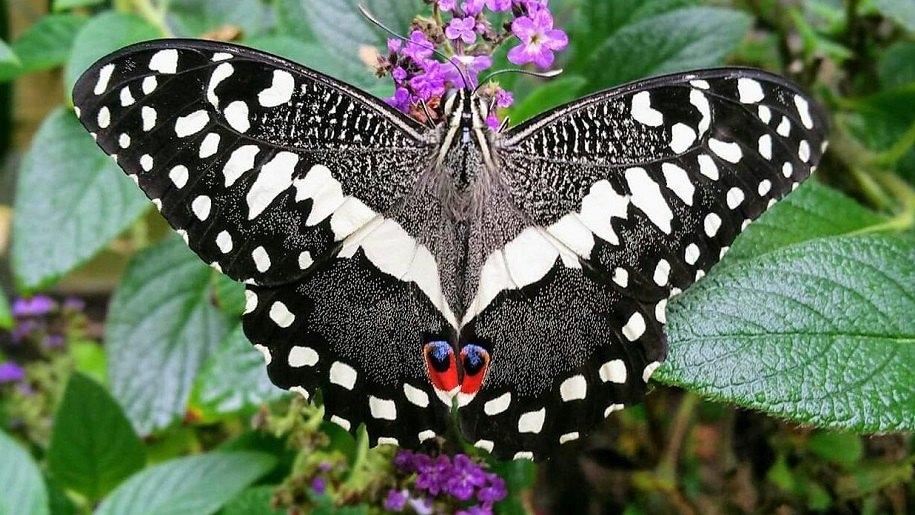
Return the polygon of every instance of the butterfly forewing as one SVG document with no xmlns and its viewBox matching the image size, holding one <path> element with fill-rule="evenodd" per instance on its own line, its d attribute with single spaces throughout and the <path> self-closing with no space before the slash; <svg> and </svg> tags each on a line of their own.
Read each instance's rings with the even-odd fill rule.
<svg viewBox="0 0 915 515">
<path fill-rule="evenodd" d="M 723 255 L 744 226 L 807 178 L 825 146 L 826 120 L 811 100 L 785 81 L 765 72 L 743 69 L 720 69 L 655 78 L 584 98 L 513 129 L 497 145 L 502 182 L 519 214 L 532 227 L 506 244 L 487 275 L 485 264 L 480 291 L 496 291 L 470 307 L 461 341 L 485 345 L 491 357 L 489 375 L 477 395 L 461 411 L 462 427 L 469 441 L 502 457 L 543 457 L 561 444 L 576 440 L 611 412 L 642 400 L 648 379 L 667 352 L 663 333 L 667 301 L 704 275 Z"/>
<path fill-rule="evenodd" d="M 443 303 L 434 260 L 392 217 L 409 198 L 421 173 L 427 170 L 431 151 L 422 140 L 423 127 L 359 90 L 277 57 L 232 45 L 203 41 L 167 40 L 137 44 L 104 58 L 83 74 L 73 91 L 78 117 L 99 143 L 139 185 L 203 261 L 248 285 L 244 332 L 267 355 L 269 376 L 278 385 L 310 397 L 322 386 L 327 417 L 352 431 L 365 421 L 373 442 L 414 445 L 444 431 L 449 408 L 435 399 L 426 375 L 421 351 L 428 338 L 453 340 L 454 319 Z M 395 252 L 400 261 L 385 258 Z"/>
</svg>

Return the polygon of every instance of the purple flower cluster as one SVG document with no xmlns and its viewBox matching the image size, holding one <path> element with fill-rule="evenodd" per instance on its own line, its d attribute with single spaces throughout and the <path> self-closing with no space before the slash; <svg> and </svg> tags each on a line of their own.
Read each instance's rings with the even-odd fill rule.
<svg viewBox="0 0 915 515">
<path fill-rule="evenodd" d="M 492 513 L 492 508 L 494 503 L 505 498 L 507 494 L 505 482 L 495 474 L 486 471 L 483 467 L 464 454 L 455 455 L 453 459 L 443 454 L 434 458 L 426 454 L 402 450 L 394 458 L 394 465 L 401 473 L 411 475 L 414 479 L 413 485 L 415 492 L 405 489 L 390 489 L 384 504 L 386 510 L 398 512 L 409 504 L 417 513 L 431 513 L 434 500 L 441 500 L 461 503 L 462 509 L 456 513 L 467 515 Z"/>
<path fill-rule="evenodd" d="M 550 67 L 554 60 L 554 52 L 564 49 L 569 41 L 564 31 L 553 28 L 553 16 L 545 0 L 433 0 L 434 15 L 431 19 L 417 18 L 406 42 L 393 38 L 388 41 L 388 55 L 379 58 L 378 70 L 380 75 L 390 74 L 394 82 L 395 94 L 386 100 L 390 105 L 422 121 L 436 122 L 440 120 L 425 120 L 428 115 L 436 116 L 434 111 L 449 88 L 478 88 L 480 74 L 493 66 L 493 51 L 502 44 L 511 41 L 519 43 L 508 52 L 508 60 L 516 65 L 534 64 L 542 68 Z M 494 82 L 479 90 L 481 95 L 491 99 L 496 107 L 504 109 L 512 105 L 514 98 Z M 495 130 L 500 124 L 495 108 L 486 122 Z M 441 62 L 436 56 L 444 56 L 448 61 Z M 497 23 L 493 23 L 487 16 L 495 16 Z"/>
</svg>

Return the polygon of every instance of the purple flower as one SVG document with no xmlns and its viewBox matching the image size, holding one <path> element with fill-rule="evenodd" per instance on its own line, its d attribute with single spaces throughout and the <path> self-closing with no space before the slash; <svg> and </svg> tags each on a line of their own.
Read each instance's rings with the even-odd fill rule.
<svg viewBox="0 0 915 515">
<path fill-rule="evenodd" d="M 439 8 L 443 11 L 453 11 L 457 6 L 457 0 L 438 0 L 438 4 Z"/>
<path fill-rule="evenodd" d="M 398 87 L 392 97 L 385 99 L 388 104 L 394 107 L 402 112 L 407 113 L 411 105 L 411 97 L 410 93 L 406 88 Z"/>
<path fill-rule="evenodd" d="M 43 346 L 50 349 L 55 348 L 59 348 L 63 346 L 65 342 L 65 339 L 63 335 L 56 334 L 46 335 L 43 342 Z"/>
<path fill-rule="evenodd" d="M 0 363 L 0 384 L 22 381 L 25 377 L 25 372 L 21 367 L 11 362 Z"/>
<path fill-rule="evenodd" d="M 512 6 L 512 0 L 486 0 L 486 7 L 495 12 L 502 12 L 510 10 Z"/>
<path fill-rule="evenodd" d="M 505 481 L 500 477 L 493 473 L 488 473 L 486 476 L 486 481 L 488 484 L 480 489 L 476 496 L 478 500 L 484 504 L 484 506 L 490 506 L 495 502 L 502 500 L 507 496 L 507 491 Z"/>
<path fill-rule="evenodd" d="M 13 342 L 18 343 L 22 341 L 31 335 L 43 329 L 44 324 L 34 319 L 26 319 L 24 320 L 17 321 L 12 331 L 12 338 Z"/>
<path fill-rule="evenodd" d="M 426 466 L 420 468 L 416 480 L 415 485 L 417 489 L 423 490 L 434 496 L 445 490 L 453 468 L 450 459 L 446 456 L 442 455 Z"/>
<path fill-rule="evenodd" d="M 407 72 L 401 67 L 396 67 L 392 72 L 392 77 L 398 84 L 403 82 L 407 77 Z"/>
<path fill-rule="evenodd" d="M 495 112 L 491 112 L 486 118 L 485 121 L 486 125 L 493 131 L 497 131 L 501 126 L 501 122 L 498 117 L 498 116 Z"/>
<path fill-rule="evenodd" d="M 553 29 L 553 19 L 548 9 L 541 9 L 516 19 L 512 24 L 512 33 L 521 40 L 522 44 L 511 49 L 508 54 L 509 61 L 517 65 L 521 65 L 533 62 L 542 68 L 547 68 L 552 65 L 554 59 L 553 52 L 564 49 L 568 43 L 567 35 L 561 30 Z"/>
<path fill-rule="evenodd" d="M 510 92 L 500 89 L 499 89 L 495 97 L 497 106 L 500 108 L 507 108 L 511 106 L 514 102 L 513 94 Z"/>
<path fill-rule="evenodd" d="M 445 68 L 447 79 L 457 87 L 465 88 L 466 87 L 474 88 L 477 84 L 477 78 L 480 72 L 492 66 L 493 60 L 491 56 L 485 55 L 476 56 L 468 55 L 456 55 L 451 58 L 452 62 L 463 71 L 463 74 L 458 72 L 458 70 L 451 66 Z M 465 75 L 469 78 L 470 84 L 465 83 Z"/>
<path fill-rule="evenodd" d="M 29 299 L 19 298 L 15 300 L 11 308 L 12 314 L 17 317 L 40 316 L 48 313 L 56 307 L 54 300 L 49 297 L 42 295 L 37 295 Z"/>
<path fill-rule="evenodd" d="M 86 303 L 83 299 L 76 297 L 72 296 L 66 298 L 63 304 L 63 309 L 71 311 L 82 311 L 85 307 Z"/>
<path fill-rule="evenodd" d="M 414 456 L 414 452 L 407 450 L 400 450 L 394 458 L 393 463 L 396 467 L 407 473 L 410 473 L 416 471 Z"/>
<path fill-rule="evenodd" d="M 318 476 L 313 479 L 311 483 L 311 488 L 316 494 L 321 495 L 325 494 L 326 488 L 326 480 L 322 477 Z"/>
<path fill-rule="evenodd" d="M 405 506 L 408 499 L 407 490 L 400 490 L 390 489 L 384 503 L 384 508 L 389 511 L 393 511 L 398 512 L 402 511 Z"/>
<path fill-rule="evenodd" d="M 485 5 L 486 0 L 468 0 L 461 5 L 462 9 L 466 15 L 474 16 L 480 13 Z"/>
<path fill-rule="evenodd" d="M 431 501 L 429 499 L 421 498 L 411 498 L 407 501 L 411 506 L 417 515 L 429 515 L 433 514 Z"/>
<path fill-rule="evenodd" d="M 445 91 L 446 73 L 442 66 L 442 64 L 436 61 L 425 61 L 423 65 L 424 69 L 422 73 L 410 79 L 409 84 L 410 86 L 422 100 L 429 101 L 432 97 L 441 96 Z"/>
<path fill-rule="evenodd" d="M 389 38 L 387 41 L 387 46 L 389 53 L 395 53 L 399 52 L 402 46 L 402 41 L 398 38 Z"/>
<path fill-rule="evenodd" d="M 424 60 L 432 55 L 434 46 L 425 36 L 422 31 L 414 30 L 410 36 L 410 40 L 403 50 L 403 54 L 409 57 L 418 64 L 422 64 Z"/>
<path fill-rule="evenodd" d="M 463 18 L 453 18 L 445 30 L 446 37 L 452 40 L 461 40 L 466 44 L 472 44 L 476 39 L 475 26 L 476 28 L 476 22 L 474 18 L 470 16 Z"/>
<path fill-rule="evenodd" d="M 459 454 L 454 457 L 454 462 L 451 476 L 448 480 L 447 485 L 447 489 L 450 494 L 459 500 L 464 501 L 473 497 L 475 490 L 486 483 L 486 476 L 481 467 L 473 462 L 467 455 Z"/>
</svg>

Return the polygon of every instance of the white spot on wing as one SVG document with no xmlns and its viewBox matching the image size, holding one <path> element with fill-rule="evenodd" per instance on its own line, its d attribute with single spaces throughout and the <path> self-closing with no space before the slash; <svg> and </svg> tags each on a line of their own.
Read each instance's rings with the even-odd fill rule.
<svg viewBox="0 0 915 515">
<path fill-rule="evenodd" d="M 649 91 L 643 91 L 633 95 L 632 99 L 631 114 L 634 119 L 642 124 L 654 127 L 660 127 L 663 123 L 663 114 L 651 107 L 651 99 Z"/>
<path fill-rule="evenodd" d="M 223 173 L 225 181 L 225 187 L 229 188 L 246 172 L 254 168 L 255 158 L 261 150 L 255 145 L 244 145 L 233 151 L 223 168 Z"/>
<path fill-rule="evenodd" d="M 732 187 L 727 193 L 726 197 L 726 201 L 729 208 L 734 209 L 738 207 L 745 199 L 745 194 L 740 188 L 736 187 Z"/>
<path fill-rule="evenodd" d="M 696 141 L 697 135 L 695 130 L 689 126 L 681 122 L 680 122 L 671 127 L 671 140 L 669 146 L 675 153 L 679 154 L 688 150 L 693 144 Z"/>
<path fill-rule="evenodd" d="M 303 387 L 301 386 L 293 386 L 288 389 L 288 391 L 301 395 L 306 401 L 309 400 L 310 396 L 309 392 Z"/>
<path fill-rule="evenodd" d="M 693 206 L 693 197 L 695 188 L 684 169 L 671 163 L 662 163 L 662 171 L 665 178 L 666 186 L 676 194 L 686 205 Z"/>
<path fill-rule="evenodd" d="M 420 443 L 432 439 L 436 437 L 436 433 L 434 431 L 430 430 L 425 430 L 418 433 L 418 439 Z"/>
<path fill-rule="evenodd" d="M 785 162 L 783 165 L 782 170 L 783 176 L 787 178 L 790 178 L 793 173 L 793 165 L 789 162 Z"/>
<path fill-rule="evenodd" d="M 189 176 L 189 172 L 187 168 L 183 165 L 177 165 L 170 170 L 168 175 L 171 181 L 172 181 L 176 188 L 180 189 L 184 187 L 187 183 Z"/>
<path fill-rule="evenodd" d="M 604 418 L 608 417 L 611 413 L 622 410 L 625 406 L 622 404 L 610 404 L 612 405 L 608 406 L 604 412 Z"/>
<path fill-rule="evenodd" d="M 618 266 L 614 271 L 612 279 L 616 284 L 625 289 L 628 285 L 628 281 L 629 275 L 627 270 Z"/>
<path fill-rule="evenodd" d="M 252 251 L 252 259 L 254 260 L 256 268 L 259 272 L 263 273 L 270 269 L 271 261 L 269 256 L 266 250 L 263 246 L 259 246 Z"/>
<path fill-rule="evenodd" d="M 294 80 L 291 74 L 283 70 L 274 70 L 271 86 L 258 94 L 258 100 L 261 106 L 266 107 L 275 107 L 290 101 L 294 88 Z"/>
<path fill-rule="evenodd" d="M 269 365 L 272 361 L 272 356 L 269 350 L 265 345 L 255 344 L 254 347 L 257 351 L 261 353 L 266 365 Z"/>
<path fill-rule="evenodd" d="M 577 400 L 585 399 L 587 394 L 587 381 L 583 375 L 579 374 L 563 381 L 560 385 L 560 391 L 561 399 L 566 402 Z"/>
<path fill-rule="evenodd" d="M 665 233 L 670 234 L 673 214 L 662 194 L 659 186 L 651 179 L 643 168 L 630 168 L 625 171 L 625 177 L 631 193 L 631 203 L 644 212 L 651 222 Z"/>
<path fill-rule="evenodd" d="M 542 429 L 545 419 L 546 411 L 545 407 L 540 409 L 541 410 L 523 413 L 519 418 L 518 423 L 518 431 L 521 433 L 539 433 Z"/>
<path fill-rule="evenodd" d="M 560 444 L 563 444 L 572 441 L 577 440 L 580 436 L 578 432 L 569 432 L 571 433 L 566 433 L 560 436 L 559 440 Z"/>
<path fill-rule="evenodd" d="M 761 181 L 758 187 L 758 193 L 760 196 L 764 196 L 770 192 L 772 184 L 768 179 Z"/>
<path fill-rule="evenodd" d="M 669 262 L 665 259 L 661 259 L 658 263 L 655 270 L 653 276 L 653 281 L 660 286 L 666 286 L 669 280 L 669 275 L 671 270 L 671 266 Z"/>
<path fill-rule="evenodd" d="M 191 206 L 192 211 L 199 220 L 204 221 L 208 218 L 211 210 L 212 204 L 210 197 L 205 195 L 202 195 L 197 197 L 192 201 Z"/>
<path fill-rule="evenodd" d="M 344 429 L 344 430 L 349 431 L 351 427 L 351 423 L 347 420 L 340 417 L 336 415 L 332 415 L 330 421 L 338 425 Z"/>
<path fill-rule="evenodd" d="M 697 261 L 700 255 L 700 250 L 696 244 L 692 243 L 686 247 L 684 257 L 685 262 L 693 266 Z"/>
<path fill-rule="evenodd" d="M 668 299 L 662 299 L 656 304 L 655 309 L 655 317 L 657 321 L 663 324 L 666 324 L 666 310 Z"/>
<path fill-rule="evenodd" d="M 660 365 L 661 364 L 656 361 L 648 364 L 645 368 L 643 372 L 642 377 L 643 381 L 647 383 L 650 378 Z"/>
<path fill-rule="evenodd" d="M 106 91 L 111 75 L 115 68 L 115 64 L 108 64 L 99 69 L 99 77 L 93 91 L 95 95 L 100 95 Z"/>
<path fill-rule="evenodd" d="M 223 113 L 229 125 L 235 130 L 241 133 L 245 133 L 250 128 L 249 109 L 247 103 L 241 100 L 237 100 L 230 103 L 226 108 Z"/>
<path fill-rule="evenodd" d="M 626 323 L 622 329 L 622 332 L 625 338 L 630 341 L 634 341 L 644 334 L 646 327 L 643 316 L 639 312 L 635 312 Z"/>
<path fill-rule="evenodd" d="M 209 116 L 206 110 L 201 109 L 184 116 L 180 116 L 176 119 L 175 128 L 176 135 L 183 138 L 200 132 L 209 122 Z"/>
<path fill-rule="evenodd" d="M 149 63 L 149 69 L 164 74 L 173 74 L 177 72 L 178 52 L 176 49 L 164 49 L 166 50 L 161 50 L 152 56 Z"/>
<path fill-rule="evenodd" d="M 155 109 L 149 106 L 142 106 L 141 111 L 142 125 L 142 129 L 144 132 L 148 132 L 154 128 L 156 124 L 157 117 L 157 113 Z"/>
<path fill-rule="evenodd" d="M 708 142 L 709 148 L 718 156 L 726 161 L 733 163 L 738 163 L 742 157 L 742 152 L 738 143 L 734 142 L 725 142 L 711 137 Z"/>
<path fill-rule="evenodd" d="M 721 226 L 721 218 L 717 214 L 713 213 L 709 213 L 704 220 L 704 228 L 705 232 L 708 237 L 714 237 L 718 232 Z"/>
<path fill-rule="evenodd" d="M 218 150 L 218 146 L 221 138 L 218 133 L 213 132 L 206 135 L 200 146 L 199 153 L 199 157 L 202 159 L 213 156 Z"/>
<path fill-rule="evenodd" d="M 484 413 L 491 416 L 504 412 L 510 406 L 511 400 L 511 392 L 507 392 L 502 395 L 484 403 Z"/>
<path fill-rule="evenodd" d="M 513 457 L 514 460 L 533 460 L 533 453 L 529 451 L 518 451 Z"/>
<path fill-rule="evenodd" d="M 234 72 L 234 67 L 228 63 L 222 63 L 215 68 L 210 78 L 206 94 L 207 99 L 214 107 L 218 107 L 219 103 L 219 100 L 215 93 L 215 89 L 222 81 L 231 76 Z"/>
<path fill-rule="evenodd" d="M 302 346 L 293 346 L 290 350 L 288 356 L 288 364 L 290 367 L 297 368 L 305 366 L 314 367 L 319 360 L 319 355 L 313 348 Z"/>
<path fill-rule="evenodd" d="M 808 163 L 811 157 L 810 152 L 810 148 L 809 144 L 806 140 L 802 140 L 799 144 L 798 151 L 798 156 L 804 163 Z"/>
<path fill-rule="evenodd" d="M 370 395 L 369 398 L 369 406 L 372 417 L 377 419 L 392 420 L 390 421 L 396 420 L 397 416 L 396 403 L 392 400 L 381 399 Z"/>
<path fill-rule="evenodd" d="M 778 134 L 784 137 L 789 137 L 791 130 L 791 124 L 789 119 L 787 116 L 783 116 L 781 121 L 778 126 L 776 130 Z"/>
<path fill-rule="evenodd" d="M 761 120 L 767 125 L 771 120 L 771 111 L 768 106 L 763 105 L 758 106 L 758 115 Z"/>
<path fill-rule="evenodd" d="M 244 312 L 246 314 L 253 312 L 257 308 L 258 302 L 258 297 L 255 292 L 247 289 L 245 291 L 245 296 L 246 302 Z"/>
<path fill-rule="evenodd" d="M 474 447 L 487 451 L 489 453 L 491 453 L 494 447 L 494 442 L 487 440 L 479 440 L 474 443 Z"/>
<path fill-rule="evenodd" d="M 311 167 L 304 177 L 295 180 L 293 184 L 296 189 L 295 201 L 298 202 L 308 199 L 312 200 L 311 210 L 305 223 L 309 226 L 316 225 L 332 214 L 344 201 L 342 186 L 332 175 L 331 171 L 326 166 L 318 164 Z"/>
<path fill-rule="evenodd" d="M 794 101 L 803 126 L 808 129 L 812 129 L 814 124 L 810 113 L 808 101 L 800 95 L 794 95 Z"/>
<path fill-rule="evenodd" d="M 695 106 L 700 113 L 702 117 L 698 125 L 698 131 L 700 136 L 705 134 L 705 132 L 709 129 L 711 121 L 711 114 L 710 105 L 706 96 L 700 90 L 693 89 L 690 93 L 690 103 Z"/>
<path fill-rule="evenodd" d="M 233 247 L 233 242 L 231 236 L 227 231 L 223 230 L 218 234 L 216 238 L 216 242 L 217 246 L 222 253 L 227 253 L 231 251 Z"/>
<path fill-rule="evenodd" d="M 135 100 L 130 91 L 129 86 L 126 86 L 121 89 L 119 96 L 120 103 L 122 107 L 127 107 L 134 104 Z"/>
<path fill-rule="evenodd" d="M 246 196 L 246 201 L 248 208 L 248 219 L 252 220 L 263 212 L 280 194 L 291 186 L 293 173 L 300 157 L 292 152 L 284 151 L 278 153 L 268 162 L 264 164 Z"/>
<path fill-rule="evenodd" d="M 422 408 L 428 407 L 429 403 L 429 398 L 427 393 L 407 383 L 404 383 L 403 388 L 406 399 L 411 403 Z"/>
<path fill-rule="evenodd" d="M 295 319 L 294 314 L 290 312 L 286 305 L 279 301 L 275 301 L 271 306 L 269 313 L 269 318 L 281 328 L 287 328 L 292 325 Z"/>
<path fill-rule="evenodd" d="M 770 161 L 772 157 L 772 140 L 770 134 L 765 134 L 759 138 L 758 143 L 758 150 L 761 156 Z"/>
<path fill-rule="evenodd" d="M 338 385 L 348 390 L 352 390 L 355 384 L 357 377 L 357 371 L 352 367 L 339 361 L 335 361 L 331 366 L 329 376 L 330 374 L 330 382 Z"/>
<path fill-rule="evenodd" d="M 298 260 L 298 264 L 300 269 L 305 270 L 313 264 L 313 260 L 309 251 L 302 251 L 299 255 Z"/>
<path fill-rule="evenodd" d="M 110 109 L 106 106 L 102 106 L 98 112 L 97 117 L 97 123 L 99 127 L 103 129 L 107 128 L 110 124 L 111 119 L 110 116 Z"/>
<path fill-rule="evenodd" d="M 704 154 L 700 154 L 697 158 L 700 173 L 712 180 L 719 180 L 719 172 L 717 166 L 711 156 Z"/>
<path fill-rule="evenodd" d="M 743 103 L 756 103 L 764 99 L 764 94 L 760 83 L 753 79 L 745 78 L 738 78 L 738 86 L 739 100 Z"/>
<path fill-rule="evenodd" d="M 147 172 L 151 170 L 154 165 L 154 161 L 151 155 L 147 154 L 143 154 L 140 158 L 139 162 L 142 169 Z"/>
<path fill-rule="evenodd" d="M 154 91 L 157 87 L 157 81 L 156 77 L 151 75 L 146 77 L 142 82 L 141 87 L 143 94 L 148 95 Z"/>
<path fill-rule="evenodd" d="M 624 361 L 617 359 L 604 363 L 599 369 L 599 377 L 604 382 L 611 382 L 621 384 L 625 383 L 627 378 L 627 371 Z"/>
<path fill-rule="evenodd" d="M 612 218 L 626 218 L 629 199 L 615 191 L 608 180 L 601 180 L 592 185 L 588 193 L 582 200 L 579 221 L 596 236 L 613 245 L 619 245 L 619 239 L 611 224 Z"/>
</svg>

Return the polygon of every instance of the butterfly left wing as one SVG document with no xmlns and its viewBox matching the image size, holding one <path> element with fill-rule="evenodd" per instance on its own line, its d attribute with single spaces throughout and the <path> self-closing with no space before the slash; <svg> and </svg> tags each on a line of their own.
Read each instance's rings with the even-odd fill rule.
<svg viewBox="0 0 915 515">
<path fill-rule="evenodd" d="M 422 356 L 427 335 L 449 340 L 456 324 L 441 292 L 436 261 L 393 216 L 409 201 L 419 177 L 428 169 L 429 153 L 422 126 L 364 92 L 282 58 L 230 44 L 190 40 L 160 40 L 137 44 L 105 57 L 85 72 L 74 88 L 74 104 L 83 125 L 149 197 L 200 258 L 231 277 L 247 283 L 247 306 L 243 320 L 246 336 L 266 354 L 270 379 L 279 386 L 309 396 L 320 386 L 324 394 L 326 417 L 353 431 L 364 421 L 374 444 L 397 441 L 409 446 L 443 432 L 449 420 L 447 407 L 434 400 Z"/>
<path fill-rule="evenodd" d="M 573 102 L 513 129 L 496 143 L 500 170 L 500 192 L 509 208 L 486 213 L 472 234 L 505 233 L 505 227 L 517 227 L 481 266 L 478 291 L 463 322 L 461 344 L 483 346 L 491 360 L 480 390 L 461 410 L 462 430 L 468 440 L 500 457 L 541 458 L 563 443 L 578 439 L 612 412 L 642 400 L 650 376 L 667 354 L 663 328 L 668 300 L 704 275 L 724 254 L 740 230 L 807 177 L 820 158 L 826 135 L 826 119 L 811 100 L 785 80 L 758 70 L 724 69 L 672 75 L 634 83 Z"/>
</svg>

